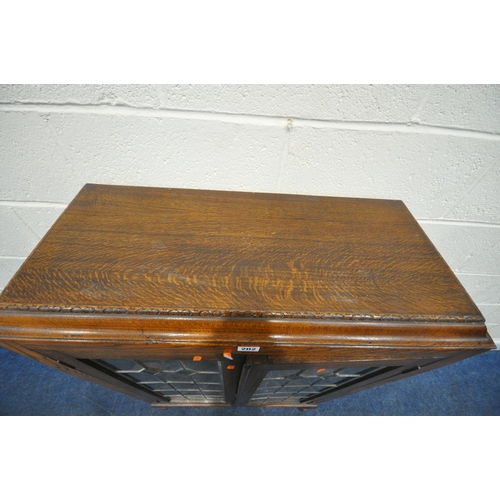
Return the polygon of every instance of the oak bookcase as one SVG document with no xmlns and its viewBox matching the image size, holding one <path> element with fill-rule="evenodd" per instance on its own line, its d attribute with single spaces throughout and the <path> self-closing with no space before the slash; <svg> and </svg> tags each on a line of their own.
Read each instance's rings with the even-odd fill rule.
<svg viewBox="0 0 500 500">
<path fill-rule="evenodd" d="M 249 405 L 311 408 L 321 402 L 439 367 L 495 348 L 484 324 L 484 318 L 402 201 L 86 184 L 0 294 L 0 345 L 50 366 L 145 401 L 156 407 Z"/>
</svg>

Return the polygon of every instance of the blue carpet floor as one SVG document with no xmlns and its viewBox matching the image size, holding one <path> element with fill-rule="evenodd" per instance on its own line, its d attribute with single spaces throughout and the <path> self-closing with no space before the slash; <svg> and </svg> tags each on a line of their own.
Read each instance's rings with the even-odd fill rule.
<svg viewBox="0 0 500 500">
<path fill-rule="evenodd" d="M 69 375 L 0 348 L 0 415 L 23 416 L 89 415 L 112 416 L 166 416 L 251 415 L 350 416 L 412 416 L 439 415 L 500 416 L 500 351 L 489 352 L 442 368 L 322 404 L 317 408 L 303 412 L 296 409 L 214 408 L 174 408 L 166 410 L 153 409 L 146 403 Z"/>
</svg>

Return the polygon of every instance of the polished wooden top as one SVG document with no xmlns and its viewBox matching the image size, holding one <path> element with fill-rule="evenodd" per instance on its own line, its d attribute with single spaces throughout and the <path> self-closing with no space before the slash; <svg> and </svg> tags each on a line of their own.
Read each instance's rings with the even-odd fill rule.
<svg viewBox="0 0 500 500">
<path fill-rule="evenodd" d="M 484 323 L 481 314 L 453 273 L 401 201 L 159 188 L 114 186 L 87 184 L 59 218 L 5 289 L 0 298 L 0 310 L 45 313 L 155 315 L 204 317 L 283 318 L 293 323 L 307 320 L 338 321 Z"/>
</svg>

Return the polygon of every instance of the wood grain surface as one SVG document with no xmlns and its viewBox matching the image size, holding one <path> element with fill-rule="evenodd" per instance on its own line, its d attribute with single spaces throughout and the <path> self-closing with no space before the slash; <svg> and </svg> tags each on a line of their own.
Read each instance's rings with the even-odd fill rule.
<svg viewBox="0 0 500 500">
<path fill-rule="evenodd" d="M 484 324 L 483 317 L 451 270 L 401 201 L 138 187 L 111 186 L 87 184 L 39 244 L 0 296 L 0 309 L 7 310 L 83 314 L 121 314 L 263 318 L 286 318 L 292 323 L 302 320 L 461 322 Z"/>
</svg>

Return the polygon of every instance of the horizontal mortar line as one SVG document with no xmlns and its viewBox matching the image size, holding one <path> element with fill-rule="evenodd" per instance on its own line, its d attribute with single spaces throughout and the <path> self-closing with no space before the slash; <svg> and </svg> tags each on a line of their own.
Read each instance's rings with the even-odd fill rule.
<svg viewBox="0 0 500 500">
<path fill-rule="evenodd" d="M 8 256 L 0 256 L 0 259 L 11 260 L 24 260 L 28 257 L 24 257 Z"/>
<path fill-rule="evenodd" d="M 458 276 L 481 276 L 496 277 L 500 277 L 500 274 L 479 273 L 472 273 L 460 272 L 456 272 L 454 273 Z"/>
<path fill-rule="evenodd" d="M 418 218 L 417 221 L 422 224 L 439 225 L 461 226 L 464 227 L 477 227 L 500 228 L 500 223 L 487 222 L 477 221 L 464 221 L 441 219 L 422 219 Z"/>
<path fill-rule="evenodd" d="M 29 201 L 28 201 L 0 200 L 0 206 L 18 207 L 39 208 L 66 208 L 68 205 L 64 203 L 54 202 Z"/>
<path fill-rule="evenodd" d="M 341 120 L 311 119 L 289 116 L 272 116 L 211 111 L 142 108 L 119 105 L 71 104 L 52 104 L 34 103 L 16 104 L 0 103 L 0 111 L 9 112 L 23 112 L 85 114 L 93 114 L 123 116 L 132 116 L 188 119 L 268 126 L 287 127 L 288 120 L 292 120 L 294 126 L 331 129 L 411 133 L 465 137 L 487 140 L 500 141 L 500 134 L 462 128 L 433 125 L 427 125 L 411 122 L 345 121 Z"/>
<path fill-rule="evenodd" d="M 371 131 L 409 133 L 450 136 L 463 137 L 486 140 L 500 141 L 500 134 L 453 127 L 449 127 L 432 125 L 426 125 L 412 122 L 402 123 L 389 122 L 351 121 L 331 120 L 333 121 L 314 119 L 292 119 L 294 126 L 309 126 L 312 128 L 319 128 L 345 130 Z"/>
<path fill-rule="evenodd" d="M 287 118 L 253 115 L 236 114 L 217 112 L 186 110 L 141 108 L 137 108 L 124 106 L 102 105 L 46 104 L 0 104 L 0 111 L 11 112 L 28 112 L 74 114 L 90 114 L 124 116 L 135 116 L 144 117 L 190 119 L 209 121 L 219 121 L 231 123 L 250 124 L 284 127 L 287 125 Z"/>
</svg>

